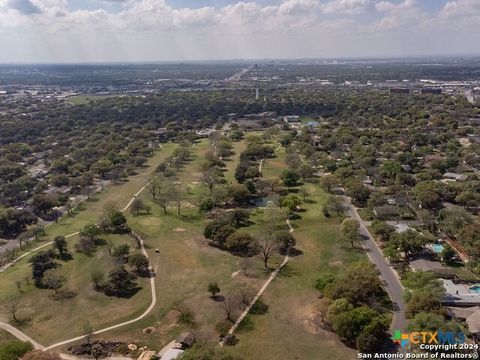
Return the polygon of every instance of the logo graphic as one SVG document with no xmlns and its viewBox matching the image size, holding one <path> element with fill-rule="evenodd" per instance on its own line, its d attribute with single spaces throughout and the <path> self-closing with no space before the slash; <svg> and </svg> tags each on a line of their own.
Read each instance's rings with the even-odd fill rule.
<svg viewBox="0 0 480 360">
<path fill-rule="evenodd" d="M 419 344 L 459 344 L 464 343 L 466 338 L 464 333 L 460 332 L 446 332 L 440 331 L 430 332 L 424 331 L 418 332 L 404 333 L 400 330 L 396 330 L 391 338 L 394 343 L 402 347 L 404 347 L 410 344 L 418 345 Z"/>
<path fill-rule="evenodd" d="M 403 333 L 399 330 L 396 330 L 394 334 L 391 338 L 395 344 L 399 345 L 402 347 L 404 347 L 408 345 L 410 341 L 410 337 L 408 333 Z"/>
</svg>

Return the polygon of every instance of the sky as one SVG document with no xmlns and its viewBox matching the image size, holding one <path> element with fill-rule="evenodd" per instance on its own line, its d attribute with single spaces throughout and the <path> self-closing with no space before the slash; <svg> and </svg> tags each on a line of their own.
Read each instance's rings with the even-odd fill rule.
<svg viewBox="0 0 480 360">
<path fill-rule="evenodd" d="M 0 0 L 0 63 L 72 63 L 95 62 L 133 62 L 247 59 L 351 58 L 457 55 L 480 55 L 480 0 L 211 0 Z"/>
</svg>

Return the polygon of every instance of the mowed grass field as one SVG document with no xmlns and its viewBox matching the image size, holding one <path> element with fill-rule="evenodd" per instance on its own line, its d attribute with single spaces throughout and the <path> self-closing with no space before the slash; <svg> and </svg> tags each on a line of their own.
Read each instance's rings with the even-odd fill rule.
<svg viewBox="0 0 480 360">
<path fill-rule="evenodd" d="M 152 314 L 139 322 L 100 336 L 108 340 L 113 337 L 147 345 L 154 349 L 159 349 L 168 343 L 185 330 L 191 330 L 202 338 L 214 342 L 220 340 L 214 330 L 215 324 L 225 319 L 225 313 L 220 302 L 212 300 L 207 290 L 208 282 L 217 281 L 224 295 L 233 294 L 242 284 L 248 284 L 256 289 L 260 288 L 268 275 L 264 270 L 259 260 L 255 260 L 248 272 L 248 277 L 238 274 L 232 277 L 241 267 L 241 259 L 226 252 L 210 246 L 203 237 L 203 230 L 208 220 L 203 217 L 193 205 L 198 196 L 208 191 L 199 183 L 200 177 L 199 168 L 206 152 L 211 150 L 210 144 L 205 140 L 195 146 L 193 159 L 182 168 L 177 175 L 177 179 L 190 188 L 182 207 L 181 216 L 177 215 L 176 210 L 173 206 L 169 208 L 167 216 L 152 200 L 149 192 L 144 192 L 139 198 L 153 207 L 150 215 L 129 216 L 130 225 L 144 237 L 156 276 L 156 286 L 158 302 Z M 177 306 L 190 310 L 194 313 L 195 325 L 179 325 Z M 227 171 L 226 177 L 230 171 L 234 171 L 234 167 Z"/>
<path fill-rule="evenodd" d="M 16 338 L 14 337 L 9 333 L 3 330 L 0 330 L 0 345 L 1 345 L 7 342 L 14 340 L 16 340 Z"/>
<path fill-rule="evenodd" d="M 206 139 L 194 145 L 192 159 L 183 166 L 174 179 L 188 186 L 189 190 L 182 204 L 181 216 L 177 214 L 173 202 L 166 213 L 152 200 L 148 190 L 138 196 L 152 208 L 150 214 L 132 215 L 127 211 L 128 224 L 143 237 L 156 275 L 157 304 L 151 313 L 141 321 L 94 337 L 109 340 L 116 339 L 143 345 L 158 350 L 186 329 L 191 330 L 203 339 L 219 341 L 214 329 L 215 324 L 225 319 L 225 313 L 220 303 L 211 299 L 206 287 L 211 280 L 219 283 L 222 295 L 232 294 L 245 284 L 259 290 L 269 275 L 260 259 L 252 258 L 246 276 L 240 271 L 242 259 L 210 246 L 203 237 L 203 229 L 208 220 L 198 212 L 197 203 L 199 195 L 208 191 L 201 185 L 200 165 L 211 146 Z M 268 314 L 261 315 L 249 315 L 237 335 L 239 341 L 237 345 L 226 348 L 227 352 L 240 355 L 246 360 L 309 359 L 353 359 L 356 353 L 342 344 L 333 334 L 323 331 L 316 326 L 315 306 L 318 296 L 313 284 L 322 271 L 338 272 L 350 262 L 363 257 L 362 253 L 351 249 L 339 240 L 339 219 L 326 219 L 321 211 L 326 195 L 317 184 L 306 184 L 309 194 L 300 219 L 292 221 L 298 249 L 304 253 L 293 258 L 265 292 L 263 299 L 269 306 Z M 25 281 L 32 274 L 25 258 L 0 276 L 0 300 L 16 289 L 15 282 L 21 280 L 25 303 L 25 314 L 32 319 L 20 329 L 46 345 L 80 335 L 87 320 L 96 330 L 140 315 L 150 304 L 150 289 L 147 279 L 139 279 L 141 290 L 130 299 L 109 298 L 94 291 L 90 281 L 90 274 L 94 268 L 110 269 L 111 259 L 103 246 L 91 258 L 74 252 L 74 259 L 64 264 L 62 270 L 68 279 L 66 287 L 79 292 L 75 299 L 61 302 L 49 299 L 50 290 L 38 290 Z M 58 234 L 63 235 L 80 230 L 84 225 L 98 221 L 107 204 L 113 204 L 122 209 L 140 188 L 148 182 L 156 166 L 171 153 L 176 144 L 166 144 L 149 161 L 148 166 L 123 184 L 108 187 L 92 201 L 86 202 L 84 211 L 71 218 L 65 217 L 47 228 L 48 239 Z M 285 167 L 285 151 L 280 147 L 275 158 L 264 161 L 263 177 L 279 177 Z M 245 141 L 234 143 L 235 155 L 228 161 L 225 176 L 228 182 L 234 182 L 234 172 L 241 152 L 245 147 Z M 262 235 L 263 209 L 252 209 L 252 226 L 241 229 L 258 236 Z M 189 309 L 194 313 L 194 325 L 178 324 L 178 308 Z M 128 236 L 112 235 L 110 239 L 117 244 L 131 241 Z M 284 258 L 277 255 L 270 263 L 272 267 L 278 265 Z M 77 236 L 68 240 L 71 247 L 77 240 Z M 0 319 L 7 319 L 7 313 L 0 313 Z"/>
</svg>

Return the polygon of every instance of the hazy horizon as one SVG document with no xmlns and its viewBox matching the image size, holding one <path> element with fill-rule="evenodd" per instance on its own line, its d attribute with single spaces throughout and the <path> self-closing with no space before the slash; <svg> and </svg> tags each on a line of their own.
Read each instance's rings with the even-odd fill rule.
<svg viewBox="0 0 480 360">
<path fill-rule="evenodd" d="M 257 63 L 269 63 L 273 62 L 288 63 L 298 63 L 302 62 L 314 64 L 314 63 L 321 64 L 321 62 L 330 65 L 356 63 L 372 63 L 376 62 L 403 63 L 413 63 L 423 61 L 431 62 L 453 60 L 469 60 L 480 61 L 480 53 L 476 54 L 447 54 L 415 55 L 400 57 L 379 57 L 354 57 L 356 56 L 348 57 L 302 58 L 249 58 L 201 59 L 190 59 L 188 60 L 182 59 L 138 61 L 125 61 L 121 60 L 111 61 L 69 62 L 0 62 L 0 66 L 64 66 L 112 65 L 114 66 L 129 65 L 158 65 L 179 64 L 183 63 L 188 64 L 209 64 L 222 63 L 227 64 L 244 63 L 248 64 Z"/>
<path fill-rule="evenodd" d="M 480 2 L 475 0 L 265 0 L 238 1 L 231 0 L 0 0 L 0 47 L 9 50 L 0 52 L 0 64 L 117 63 L 150 63 L 154 62 L 253 60 L 379 58 L 461 56 L 468 54 L 480 54 Z"/>
</svg>

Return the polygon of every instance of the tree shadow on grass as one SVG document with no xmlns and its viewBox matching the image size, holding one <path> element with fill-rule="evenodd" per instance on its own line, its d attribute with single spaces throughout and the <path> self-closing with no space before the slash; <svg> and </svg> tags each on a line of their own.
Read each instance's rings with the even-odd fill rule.
<svg viewBox="0 0 480 360">
<path fill-rule="evenodd" d="M 12 321 L 12 325 L 17 326 L 15 327 L 23 328 L 27 326 L 31 323 L 32 319 L 33 318 L 27 317 L 19 319 Z"/>
<path fill-rule="evenodd" d="M 297 270 L 293 268 L 287 263 L 288 264 L 284 266 L 278 274 L 279 277 L 291 278 L 292 277 L 301 275 L 299 274 L 301 273 Z"/>
<path fill-rule="evenodd" d="M 247 315 L 240 323 L 237 328 L 237 332 L 239 333 L 243 333 L 252 331 L 256 328 L 255 327 L 250 315 Z"/>
<path fill-rule="evenodd" d="M 202 216 L 199 214 L 191 214 L 187 215 L 181 214 L 183 215 L 180 215 L 181 220 L 185 222 L 191 222 L 198 221 L 202 219 Z"/>
<path fill-rule="evenodd" d="M 296 248 L 292 248 L 288 250 L 284 249 L 283 248 L 280 252 L 281 255 L 287 255 L 287 252 L 290 257 L 295 257 L 303 255 L 305 253 L 301 250 Z"/>
<path fill-rule="evenodd" d="M 210 297 L 213 301 L 217 302 L 221 302 L 225 300 L 225 297 L 223 295 L 217 294 L 218 295 L 210 296 Z"/>
<path fill-rule="evenodd" d="M 132 297 L 139 292 L 142 288 L 143 287 L 136 287 L 131 289 L 125 290 L 117 290 L 105 289 L 105 294 L 109 297 L 115 297 L 119 298 L 128 299 Z"/>
</svg>

